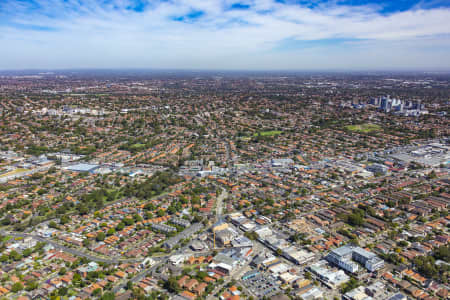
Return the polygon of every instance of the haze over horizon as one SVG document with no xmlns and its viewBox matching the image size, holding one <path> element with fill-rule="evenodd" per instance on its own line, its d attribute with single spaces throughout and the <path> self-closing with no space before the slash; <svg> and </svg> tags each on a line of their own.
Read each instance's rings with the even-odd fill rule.
<svg viewBox="0 0 450 300">
<path fill-rule="evenodd" d="M 127 69 L 131 68 L 160 69 L 232 70 L 450 70 L 450 2 L 405 0 L 397 1 L 351 0 L 337 1 L 315 0 L 253 0 L 240 1 L 218 0 L 207 1 L 185 0 L 160 0 L 156 1 L 136 0 L 65 0 L 4 0 L 0 4 L 0 69 Z"/>
</svg>

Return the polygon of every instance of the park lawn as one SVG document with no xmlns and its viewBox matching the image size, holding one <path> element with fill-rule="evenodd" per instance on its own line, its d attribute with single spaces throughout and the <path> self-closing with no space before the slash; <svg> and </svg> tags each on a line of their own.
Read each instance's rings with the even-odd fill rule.
<svg viewBox="0 0 450 300">
<path fill-rule="evenodd" d="M 131 145 L 130 150 L 141 150 L 145 148 L 146 146 L 146 145 L 141 143 L 138 143 Z"/>
<path fill-rule="evenodd" d="M 6 236 L 3 238 L 2 242 L 6 242 L 11 239 L 12 239 L 12 236 L 8 236 L 10 235 Z"/>
<path fill-rule="evenodd" d="M 273 130 L 271 131 L 267 131 L 259 132 L 260 135 L 263 136 L 274 136 L 278 135 L 282 133 L 282 131 L 277 130 Z M 256 136 L 259 134 L 257 133 L 255 133 L 254 136 Z"/>
<path fill-rule="evenodd" d="M 353 132 L 368 133 L 381 130 L 381 128 L 379 125 L 367 123 L 366 124 L 354 125 L 349 125 L 345 126 L 345 130 L 346 129 Z"/>
<path fill-rule="evenodd" d="M 0 178 L 6 177 L 12 175 L 13 175 L 24 172 L 29 171 L 29 169 L 19 168 L 17 169 L 16 169 L 12 171 L 5 173 L 1 175 L 0 174 Z"/>
</svg>

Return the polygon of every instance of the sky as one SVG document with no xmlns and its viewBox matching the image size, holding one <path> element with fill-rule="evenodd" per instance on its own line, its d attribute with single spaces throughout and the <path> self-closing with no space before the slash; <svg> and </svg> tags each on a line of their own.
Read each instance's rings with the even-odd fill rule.
<svg viewBox="0 0 450 300">
<path fill-rule="evenodd" d="M 232 70 L 423 70 L 450 71 L 450 0 L 262 0 L 0 0 L 0 69 L 69 69 L 98 68 L 102 69 L 127 68 L 160 69 Z"/>
</svg>

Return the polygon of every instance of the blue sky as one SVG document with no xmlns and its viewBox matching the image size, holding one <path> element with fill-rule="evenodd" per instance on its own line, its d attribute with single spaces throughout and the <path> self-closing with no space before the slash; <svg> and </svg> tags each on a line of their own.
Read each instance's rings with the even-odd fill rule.
<svg viewBox="0 0 450 300">
<path fill-rule="evenodd" d="M 450 1 L 434 0 L 329 0 L 80 0 L 0 0 L 0 69 L 121 68 L 284 70 L 450 70 Z"/>
</svg>

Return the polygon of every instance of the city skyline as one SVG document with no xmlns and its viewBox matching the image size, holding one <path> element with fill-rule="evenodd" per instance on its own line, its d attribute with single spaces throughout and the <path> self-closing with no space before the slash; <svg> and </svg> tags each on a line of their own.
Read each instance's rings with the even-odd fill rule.
<svg viewBox="0 0 450 300">
<path fill-rule="evenodd" d="M 0 48 L 0 69 L 52 69 L 115 68 L 226 70 L 433 70 L 450 71 L 450 26 L 446 26 L 450 13 L 449 4 L 445 1 L 352 1 L 225 1 L 47 1 L 33 0 L 15 1 L 7 0 L 0 3 L 0 43 L 5 46 Z"/>
</svg>

